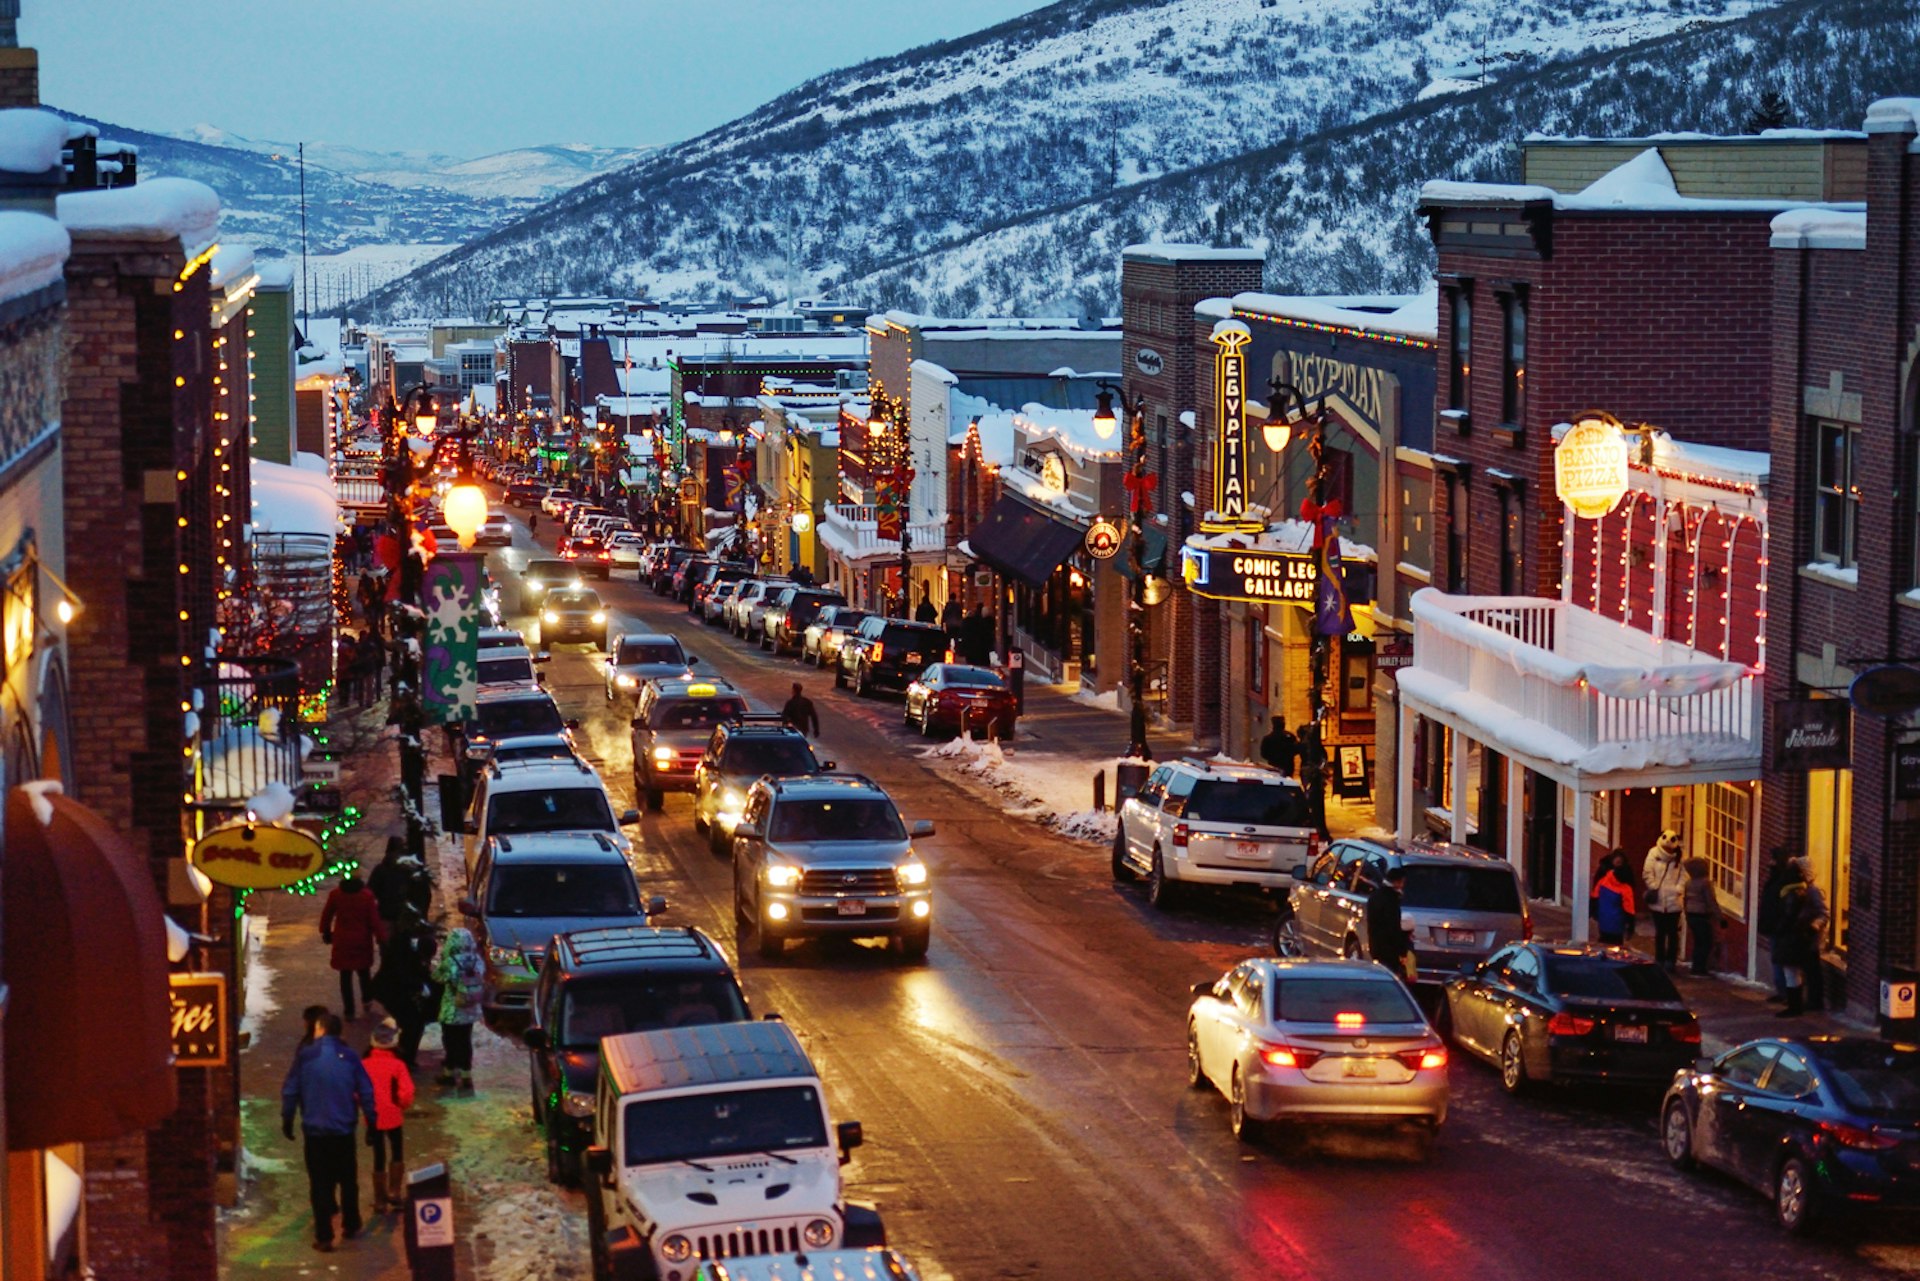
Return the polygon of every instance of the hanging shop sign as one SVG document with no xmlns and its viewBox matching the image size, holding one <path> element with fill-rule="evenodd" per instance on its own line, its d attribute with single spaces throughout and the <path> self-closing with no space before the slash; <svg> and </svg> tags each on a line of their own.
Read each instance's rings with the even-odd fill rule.
<svg viewBox="0 0 1920 1281">
<path fill-rule="evenodd" d="M 1920 709 L 1920 668 L 1903 664 L 1891 664 L 1870 668 L 1860 673 L 1851 683 L 1848 693 L 1848 700 L 1856 710 L 1872 715 L 1889 718 L 1903 716 Z"/>
<path fill-rule="evenodd" d="M 285 888 L 319 873 L 326 864 L 326 851 L 317 838 L 300 829 L 240 821 L 217 827 L 198 839 L 189 852 L 189 863 L 217 884 L 252 890 Z"/>
<path fill-rule="evenodd" d="M 1621 434 L 1621 424 L 1610 416 L 1596 411 L 1580 417 L 1561 439 L 1555 450 L 1554 463 L 1556 495 L 1577 517 L 1596 520 L 1612 511 L 1629 488 L 1629 446 Z"/>
<path fill-rule="evenodd" d="M 1156 377 L 1164 370 L 1164 358 L 1157 350 L 1147 347 L 1141 347 L 1135 351 L 1134 362 L 1137 370 L 1146 377 Z"/>
<path fill-rule="evenodd" d="M 1797 772 L 1851 768 L 1851 704 L 1842 698 L 1780 700 L 1771 709 L 1771 769 Z"/>
<path fill-rule="evenodd" d="M 224 1067 L 227 1062 L 226 1029 L 227 988 L 225 974 L 216 972 L 183 972 L 169 974 L 169 1005 L 171 1044 L 175 1067 Z"/>
<path fill-rule="evenodd" d="M 1251 338 L 1251 331 L 1243 322 L 1229 319 L 1216 323 L 1211 337 L 1217 348 L 1215 368 L 1216 414 L 1211 516 L 1200 525 L 1203 532 L 1223 532 L 1261 527 L 1260 523 L 1247 521 L 1249 475 L 1245 391 L 1246 360 L 1245 349 Z"/>
<path fill-rule="evenodd" d="M 1119 550 L 1125 534 L 1125 523 L 1101 516 L 1092 522 L 1084 538 L 1084 545 L 1087 552 L 1097 560 L 1111 559 Z"/>
<path fill-rule="evenodd" d="M 1893 748 L 1894 797 L 1899 800 L 1920 800 L 1920 742 L 1899 742 Z"/>
<path fill-rule="evenodd" d="M 1313 608 L 1316 601 L 1317 568 L 1312 555 L 1269 551 L 1182 547 L 1182 574 L 1191 593 L 1211 599 L 1256 602 L 1285 602 Z"/>
</svg>

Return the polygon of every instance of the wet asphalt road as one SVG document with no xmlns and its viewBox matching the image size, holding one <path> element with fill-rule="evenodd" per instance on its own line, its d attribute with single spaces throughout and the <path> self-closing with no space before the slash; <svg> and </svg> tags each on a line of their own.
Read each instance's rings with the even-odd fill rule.
<svg viewBox="0 0 1920 1281">
<path fill-rule="evenodd" d="M 779 1011 L 803 1038 L 825 1078 L 835 1118 L 863 1121 L 867 1143 L 847 1169 L 854 1196 L 879 1202 L 892 1240 L 932 1278 L 1167 1278 L 1182 1276 L 1445 1278 L 1862 1277 L 1920 1272 L 1920 1232 L 1906 1226 L 1797 1242 L 1776 1232 L 1763 1199 L 1718 1177 L 1674 1173 L 1657 1150 L 1653 1095 L 1505 1097 L 1492 1070 L 1454 1055 L 1452 1113 L 1430 1163 L 1391 1137 L 1335 1136 L 1302 1150 L 1240 1145 L 1230 1134 L 1222 1098 L 1185 1089 L 1183 1033 L 1189 986 L 1260 950 L 1267 919 L 1259 907 L 1209 901 L 1160 917 L 1135 890 L 1111 884 L 1105 850 L 1065 841 L 1001 811 L 916 757 L 921 741 L 900 726 L 898 702 L 857 700 L 819 673 L 731 639 L 630 579 L 600 586 L 616 631 L 638 622 L 679 634 L 692 652 L 763 707 L 778 708 L 792 680 L 804 678 L 823 721 L 822 754 L 885 785 L 907 819 L 933 819 L 938 835 L 918 844 L 935 877 L 935 939 L 927 962 L 907 965 L 878 944 L 793 944 L 779 963 L 741 955 L 740 974 L 757 1011 Z M 736 953 L 728 867 L 692 831 L 688 798 L 669 794 L 664 812 L 645 814 L 637 839 L 653 891 L 670 898 L 669 920 L 699 925 Z M 597 661 L 586 646 L 554 646 L 546 680 L 620 803 L 633 803 L 626 706 L 607 703 Z M 522 548 L 492 556 L 511 603 Z"/>
</svg>

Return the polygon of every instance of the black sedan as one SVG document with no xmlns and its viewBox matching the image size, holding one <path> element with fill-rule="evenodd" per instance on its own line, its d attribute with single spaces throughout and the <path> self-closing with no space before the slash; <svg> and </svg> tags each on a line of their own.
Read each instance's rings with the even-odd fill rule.
<svg viewBox="0 0 1920 1281">
<path fill-rule="evenodd" d="M 1794 1234 L 1807 1231 L 1825 1215 L 1920 1207 L 1920 1047 L 1858 1038 L 1812 1037 L 1799 1040 L 1755 1040 L 1677 1074 L 1661 1111 L 1661 1142 L 1668 1159 L 1680 1169 L 1701 1165 L 1718 1169 L 1770 1196 L 1779 1226 Z"/>
<path fill-rule="evenodd" d="M 1499 1067 L 1504 1088 L 1518 1094 L 1534 1083 L 1579 1081 L 1645 1085 L 1664 1084 L 1699 1053 L 1700 1025 L 1661 966 L 1624 948 L 1532 943 L 1506 947 L 1446 983 L 1441 1020 L 1456 1046 Z"/>
</svg>

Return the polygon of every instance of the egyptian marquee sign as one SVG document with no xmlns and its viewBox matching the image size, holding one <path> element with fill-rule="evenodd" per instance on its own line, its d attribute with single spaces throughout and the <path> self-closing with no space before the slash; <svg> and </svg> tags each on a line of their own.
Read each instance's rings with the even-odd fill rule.
<svg viewBox="0 0 1920 1281">
<path fill-rule="evenodd" d="M 1246 347 L 1252 337 L 1250 329 L 1240 321 L 1229 319 L 1216 323 L 1211 340 L 1217 345 L 1215 375 L 1216 403 L 1215 446 L 1213 478 L 1212 518 L 1201 523 L 1202 532 L 1225 532 L 1248 528 L 1248 440 L 1246 416 Z"/>
<path fill-rule="evenodd" d="M 1564 435 L 1555 449 L 1554 466 L 1556 495 L 1576 517 L 1598 520 L 1613 510 L 1629 488 L 1629 450 L 1618 421 L 1605 413 L 1593 412 L 1582 416 Z"/>
</svg>

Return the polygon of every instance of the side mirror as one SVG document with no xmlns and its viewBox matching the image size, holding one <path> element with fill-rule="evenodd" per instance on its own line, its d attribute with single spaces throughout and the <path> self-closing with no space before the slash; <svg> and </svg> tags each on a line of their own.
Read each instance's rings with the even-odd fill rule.
<svg viewBox="0 0 1920 1281">
<path fill-rule="evenodd" d="M 762 1015 L 762 1021 L 784 1022 L 783 1016 L 777 1012 L 768 1011 Z"/>
<path fill-rule="evenodd" d="M 668 903 L 665 897 L 661 895 L 654 895 L 649 897 L 644 906 L 644 913 L 649 918 L 663 914 L 667 909 Z"/>
<path fill-rule="evenodd" d="M 609 1148 L 599 1145 L 592 1145 L 586 1148 L 583 1157 L 584 1166 L 588 1173 L 604 1178 L 611 1176 L 613 1171 L 612 1154 Z"/>
<path fill-rule="evenodd" d="M 550 652 L 543 650 L 532 655 L 532 661 L 537 664 L 544 664 L 549 662 L 551 658 Z"/>
<path fill-rule="evenodd" d="M 462 826 L 463 833 L 471 835 L 477 835 L 479 830 L 479 824 L 477 820 L 472 818 L 468 818 L 463 821 Z"/>
<path fill-rule="evenodd" d="M 543 1028 L 537 1026 L 530 1026 L 523 1031 L 521 1040 L 526 1047 L 535 1051 L 540 1051 L 546 1049 L 548 1044 Z"/>
<path fill-rule="evenodd" d="M 644 728 L 643 721 L 637 717 L 630 721 L 630 729 L 637 730 Z"/>
<path fill-rule="evenodd" d="M 478 917 L 480 913 L 480 908 L 477 902 L 470 898 L 462 898 L 457 905 L 462 914 L 471 917 Z"/>
<path fill-rule="evenodd" d="M 862 1124 L 857 1121 L 845 1121 L 839 1123 L 836 1128 L 837 1139 L 840 1150 L 840 1160 L 843 1165 L 850 1160 L 851 1151 L 863 1144 L 864 1138 Z"/>
<path fill-rule="evenodd" d="M 819 767 L 822 772 L 831 772 L 837 769 L 837 761 L 831 760 L 819 761 Z"/>
<path fill-rule="evenodd" d="M 935 827 L 931 820 L 921 819 L 913 822 L 910 828 L 910 836 L 914 838 L 931 837 L 935 834 Z"/>
<path fill-rule="evenodd" d="M 763 838 L 764 833 L 758 825 L 741 822 L 736 826 L 734 833 L 735 839 L 758 840 Z"/>
<path fill-rule="evenodd" d="M 683 656 L 685 662 L 689 668 L 700 661 L 697 655 L 686 653 Z"/>
<path fill-rule="evenodd" d="M 1297 864 L 1290 869 L 1289 874 L 1295 881 L 1305 883 L 1308 879 L 1308 866 L 1305 863 Z"/>
<path fill-rule="evenodd" d="M 619 824 L 623 826 L 636 824 L 640 822 L 641 815 L 637 809 L 630 808 L 622 812 L 619 818 Z"/>
<path fill-rule="evenodd" d="M 1704 1074 L 1711 1073 L 1714 1068 L 1714 1060 L 1703 1056 L 1694 1059 L 1691 1070 L 1697 1074 Z"/>
<path fill-rule="evenodd" d="M 578 730 L 582 727 L 580 720 L 576 718 L 569 718 L 564 723 L 567 730 Z"/>
<path fill-rule="evenodd" d="M 1214 987 L 1213 982 L 1201 982 L 1190 985 L 1190 993 L 1195 997 L 1208 996 L 1212 994 Z"/>
</svg>

